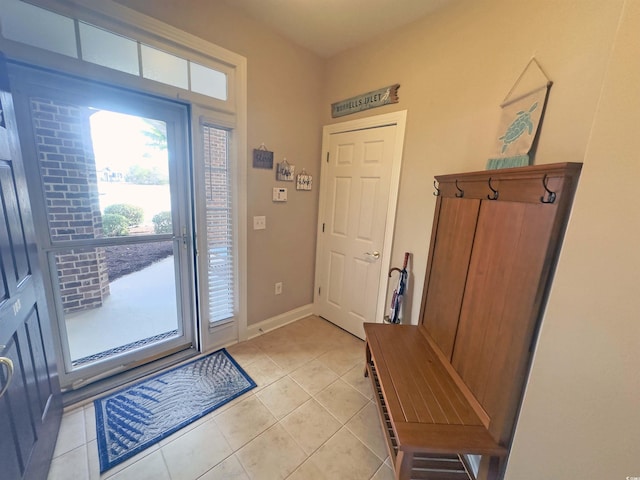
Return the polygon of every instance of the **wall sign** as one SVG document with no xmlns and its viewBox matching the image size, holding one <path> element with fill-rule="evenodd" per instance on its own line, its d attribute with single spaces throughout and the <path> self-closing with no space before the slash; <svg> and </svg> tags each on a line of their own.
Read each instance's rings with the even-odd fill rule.
<svg viewBox="0 0 640 480">
<path fill-rule="evenodd" d="M 397 93 L 400 84 L 397 84 L 386 87 L 337 102 L 332 104 L 332 117 L 334 118 L 389 104 L 396 103 L 399 101 Z"/>
<path fill-rule="evenodd" d="M 535 143 L 539 132 L 544 110 L 546 106 L 549 91 L 552 81 L 534 57 L 530 60 L 501 104 L 502 112 L 491 157 L 487 160 L 487 169 L 494 169 L 524 166 L 532 164 Z"/>
<path fill-rule="evenodd" d="M 286 157 L 282 162 L 277 165 L 276 179 L 280 181 L 293 181 L 294 179 L 295 166 L 288 163 Z"/>
<path fill-rule="evenodd" d="M 268 151 L 264 143 L 257 149 L 253 149 L 253 168 L 258 168 L 273 169 L 273 151 Z"/>
<path fill-rule="evenodd" d="M 304 168 L 303 168 L 301 173 L 297 176 L 296 189 L 299 190 L 305 190 L 309 191 L 312 190 L 312 175 L 309 175 Z"/>
</svg>

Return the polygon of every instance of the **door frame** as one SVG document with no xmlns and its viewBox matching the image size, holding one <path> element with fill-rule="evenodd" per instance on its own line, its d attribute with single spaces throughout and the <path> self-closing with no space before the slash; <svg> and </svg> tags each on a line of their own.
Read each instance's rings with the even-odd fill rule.
<svg viewBox="0 0 640 480">
<path fill-rule="evenodd" d="M 34 96 L 53 99 L 61 102 L 86 104 L 130 115 L 143 115 L 161 117 L 167 121 L 168 135 L 175 140 L 170 142 L 169 153 L 173 159 L 170 163 L 172 212 L 177 235 L 173 234 L 154 235 L 152 240 L 173 240 L 176 271 L 176 313 L 183 328 L 183 335 L 162 344 L 153 344 L 142 350 L 131 352 L 125 357 L 116 356 L 77 368 L 72 368 L 63 308 L 61 304 L 54 253 L 76 248 L 95 248 L 109 245 L 113 238 L 92 239 L 89 246 L 85 240 L 53 241 L 49 233 L 49 218 L 39 161 L 25 162 L 28 189 L 30 194 L 45 288 L 47 293 L 60 381 L 63 391 L 74 390 L 104 378 L 179 352 L 191 350 L 192 354 L 199 350 L 195 310 L 196 306 L 196 281 L 194 273 L 193 217 L 194 201 L 192 193 L 192 159 L 189 140 L 189 106 L 181 102 L 166 99 L 141 92 L 127 91 L 117 86 L 102 85 L 91 79 L 77 78 L 65 73 L 48 71 L 39 67 L 10 62 L 9 74 L 14 84 L 13 93 L 21 136 L 21 148 L 29 158 L 39 159 L 29 99 Z M 142 237 L 122 237 L 117 239 L 119 244 L 137 243 Z M 181 235 L 185 235 L 187 251 L 175 246 Z"/>
<path fill-rule="evenodd" d="M 227 324 L 214 328 L 208 328 L 206 302 L 199 302 L 196 307 L 199 341 L 202 352 L 208 352 L 247 338 L 250 333 L 247 326 L 247 202 L 246 197 L 247 171 L 247 58 L 178 28 L 114 2 L 97 2 L 90 0 L 29 0 L 35 8 L 41 8 L 71 20 L 76 30 L 79 22 L 84 22 L 107 31 L 173 54 L 190 62 L 194 62 L 225 73 L 227 77 L 227 98 L 223 100 L 186 89 L 146 78 L 141 74 L 135 75 L 83 59 L 77 42 L 76 56 L 70 56 L 46 45 L 36 46 L 0 36 L 0 48 L 9 60 L 134 91 L 188 103 L 191 107 L 189 140 L 196 167 L 199 162 L 199 147 L 201 136 L 198 131 L 200 115 L 204 115 L 215 123 L 227 127 L 231 130 L 230 156 L 233 167 L 233 191 L 235 235 L 234 244 L 237 254 L 236 308 L 233 319 L 234 325 Z M 84 399 L 124 383 L 173 365 L 193 355 L 181 352 L 139 367 L 132 371 L 119 374 L 78 390 L 65 392 L 64 400 L 67 404 Z M 201 178 L 196 169 L 191 180 L 195 194 L 196 220 L 194 230 L 197 246 L 202 246 L 202 207 L 199 195 L 202 191 Z M 195 268 L 196 281 L 201 284 L 200 277 L 207 272 L 201 261 Z M 200 292 L 204 292 L 204 287 L 198 287 Z"/>
<path fill-rule="evenodd" d="M 388 285 L 388 272 L 391 264 L 398 198 L 399 192 L 401 168 L 404 144 L 407 110 L 403 110 L 385 114 L 377 115 L 323 126 L 322 154 L 321 159 L 319 206 L 317 229 L 317 240 L 315 270 L 313 311 L 315 315 L 319 313 L 319 295 L 321 264 L 325 243 L 322 229 L 326 212 L 328 186 L 322 180 L 327 174 L 330 139 L 331 135 L 395 125 L 396 129 L 396 134 L 392 164 L 389 195 L 381 260 L 381 266 L 375 316 L 376 323 L 382 323 L 384 314 Z"/>
</svg>

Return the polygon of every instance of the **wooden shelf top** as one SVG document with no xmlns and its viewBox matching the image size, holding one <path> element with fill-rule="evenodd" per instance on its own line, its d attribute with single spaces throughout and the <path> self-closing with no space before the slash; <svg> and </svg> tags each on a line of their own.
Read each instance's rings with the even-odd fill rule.
<svg viewBox="0 0 640 480">
<path fill-rule="evenodd" d="M 506 449 L 495 441 L 487 431 L 489 419 L 437 348 L 428 337 L 424 327 L 364 323 L 367 345 L 373 360 L 389 415 L 395 430 L 400 450 L 436 453 L 457 453 L 484 454 L 501 456 L 506 454 Z"/>
</svg>

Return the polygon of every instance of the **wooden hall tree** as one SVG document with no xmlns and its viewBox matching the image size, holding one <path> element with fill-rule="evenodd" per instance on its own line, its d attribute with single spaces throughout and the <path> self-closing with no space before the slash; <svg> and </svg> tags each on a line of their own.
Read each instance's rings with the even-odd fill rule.
<svg viewBox="0 0 640 480">
<path fill-rule="evenodd" d="M 496 480 L 504 469 L 504 458 L 510 446 L 538 329 L 559 252 L 580 170 L 581 164 L 566 163 L 437 176 L 437 198 L 419 326 L 366 325 L 368 369 L 379 393 L 378 403 L 390 437 L 389 444 L 397 478 L 438 478 L 436 473 L 424 477 L 425 456 L 453 455 L 463 465 L 467 454 L 483 455 L 476 478 Z M 470 478 L 469 468 L 456 467 L 456 476 L 446 478 Z"/>
</svg>

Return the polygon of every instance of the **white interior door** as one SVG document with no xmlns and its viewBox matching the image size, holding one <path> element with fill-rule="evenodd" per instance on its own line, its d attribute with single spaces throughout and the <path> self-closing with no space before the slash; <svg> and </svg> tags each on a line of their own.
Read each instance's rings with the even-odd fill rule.
<svg viewBox="0 0 640 480">
<path fill-rule="evenodd" d="M 322 180 L 319 244 L 316 271 L 316 306 L 318 314 L 360 338 L 364 338 L 363 322 L 374 322 L 381 319 L 384 308 L 384 293 L 387 283 L 381 278 L 388 270 L 400 164 L 404 124 L 388 123 L 354 130 L 348 128 L 325 135 L 323 151 L 327 152 L 326 163 L 323 167 Z"/>
</svg>

